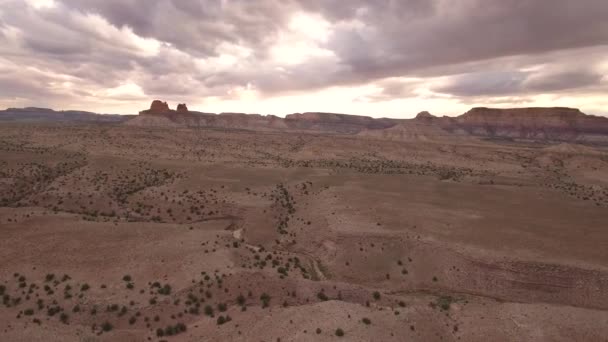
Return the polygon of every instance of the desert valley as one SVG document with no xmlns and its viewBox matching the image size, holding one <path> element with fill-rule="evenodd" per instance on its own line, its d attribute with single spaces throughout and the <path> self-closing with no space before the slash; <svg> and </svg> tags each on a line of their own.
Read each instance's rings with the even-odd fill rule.
<svg viewBox="0 0 608 342">
<path fill-rule="evenodd" d="M 82 112 L 58 112 L 40 108 L 10 109 L 0 113 L 0 297 L 0 341 L 547 341 L 607 341 L 608 326 L 608 118 L 588 115 L 570 108 L 473 109 L 458 117 L 438 117 L 424 111 L 412 119 L 385 119 L 329 113 L 300 113 L 281 117 L 233 113 L 213 114 L 189 111 L 185 104 L 173 110 L 163 101 L 154 101 L 151 107 L 134 116 L 113 116 Z"/>
</svg>

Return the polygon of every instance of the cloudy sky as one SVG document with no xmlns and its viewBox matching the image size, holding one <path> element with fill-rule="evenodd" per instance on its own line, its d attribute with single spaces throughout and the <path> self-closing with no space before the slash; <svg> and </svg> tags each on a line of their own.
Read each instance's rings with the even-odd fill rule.
<svg viewBox="0 0 608 342">
<path fill-rule="evenodd" d="M 324 111 L 394 117 L 410 117 L 423 110 L 445 115 L 458 115 L 473 106 L 515 107 L 524 106 L 576 106 L 588 113 L 608 115 L 608 0 L 0 0 L 0 107 L 44 106 L 59 109 L 81 109 L 107 113 L 136 113 L 156 98 L 166 100 L 174 108 L 178 102 L 186 102 L 191 109 L 213 112 L 223 111 L 282 114 L 306 111 Z"/>
</svg>

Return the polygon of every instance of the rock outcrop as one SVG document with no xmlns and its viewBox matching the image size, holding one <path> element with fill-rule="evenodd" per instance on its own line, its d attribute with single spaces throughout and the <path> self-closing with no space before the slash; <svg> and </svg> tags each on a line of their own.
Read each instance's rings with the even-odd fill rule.
<svg viewBox="0 0 608 342">
<path fill-rule="evenodd" d="M 154 100 L 151 105 L 150 109 L 140 112 L 140 114 L 157 114 L 155 115 L 162 114 L 167 114 L 171 112 L 169 105 L 165 102 L 158 100 Z"/>
<path fill-rule="evenodd" d="M 178 104 L 177 108 L 177 112 L 180 113 L 188 113 L 189 111 L 186 104 Z"/>
<path fill-rule="evenodd" d="M 423 112 L 418 113 L 415 118 L 419 120 L 432 120 L 436 118 L 435 116 L 431 114 L 427 111 L 423 111 Z"/>
<path fill-rule="evenodd" d="M 384 129 L 392 127 L 405 120 L 382 118 L 378 119 L 366 116 L 362 116 L 330 113 L 308 112 L 306 113 L 299 113 L 287 115 L 285 121 L 288 127 L 295 130 L 315 131 L 324 132 L 348 133 L 353 134 L 369 129 Z"/>
<path fill-rule="evenodd" d="M 313 112 L 290 114 L 283 118 L 271 115 L 232 113 L 213 114 L 189 111 L 185 104 L 179 104 L 176 111 L 170 109 L 166 102 L 155 100 L 149 110 L 142 111 L 140 117 L 148 115 L 164 116 L 167 120 L 142 120 L 138 117 L 128 121 L 130 125 L 148 125 L 156 123 L 171 122 L 170 127 L 206 127 L 230 129 L 267 130 L 281 130 L 349 134 L 358 134 L 363 136 L 394 140 L 415 140 L 452 139 L 457 136 L 509 139 L 521 139 L 543 141 L 600 143 L 608 143 L 608 118 L 583 114 L 578 109 L 566 108 L 526 108 L 508 109 L 474 108 L 459 117 L 437 117 L 427 112 L 421 112 L 413 119 L 394 119 L 331 113 Z"/>
<path fill-rule="evenodd" d="M 608 118 L 583 114 L 579 109 L 557 107 L 559 108 L 522 108 L 508 109 L 474 108 L 459 117 L 453 118 L 444 117 L 434 121 L 441 127 L 446 130 L 454 133 L 493 138 L 523 139 L 532 140 L 563 141 L 608 142 Z"/>
<path fill-rule="evenodd" d="M 451 133 L 434 124 L 412 120 L 407 121 L 409 122 L 400 123 L 392 127 L 385 129 L 370 129 L 363 131 L 358 134 L 359 136 L 383 140 L 400 141 L 412 141 L 441 142 L 443 143 L 457 140 L 462 141 L 468 138 L 466 137 Z"/>
<path fill-rule="evenodd" d="M 168 120 L 172 123 L 167 127 L 206 127 L 230 129 L 267 130 L 283 130 L 324 132 L 350 134 L 355 134 L 368 129 L 382 129 L 391 127 L 405 120 L 389 119 L 375 119 L 370 117 L 353 115 L 329 113 L 299 113 L 287 115 L 286 118 L 270 115 L 235 113 L 228 113 L 214 114 L 189 111 L 185 104 L 179 104 L 176 111 L 170 109 L 165 102 L 155 100 L 152 104 L 150 109 L 140 112 L 140 116 L 130 121 L 128 125 L 142 126 L 161 125 Z M 151 120 L 143 118 L 151 115 L 162 116 L 164 120 Z"/>
</svg>

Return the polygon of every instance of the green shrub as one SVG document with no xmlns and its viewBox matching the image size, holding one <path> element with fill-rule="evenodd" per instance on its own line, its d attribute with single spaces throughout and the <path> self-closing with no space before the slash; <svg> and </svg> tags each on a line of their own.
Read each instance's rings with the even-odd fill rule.
<svg viewBox="0 0 608 342">
<path fill-rule="evenodd" d="M 165 284 L 163 287 L 158 290 L 158 293 L 162 295 L 169 295 L 171 292 L 171 286 L 169 284 Z"/>
<path fill-rule="evenodd" d="M 101 327 L 104 332 L 108 332 L 112 330 L 113 328 L 113 327 L 110 323 L 106 321 L 106 322 L 103 323 Z"/>
<path fill-rule="evenodd" d="M 260 296 L 260 300 L 262 301 L 263 307 L 264 308 L 268 307 L 270 302 L 271 298 L 268 294 L 264 293 Z"/>
<path fill-rule="evenodd" d="M 450 296 L 442 296 L 438 298 L 437 303 L 437 304 L 441 309 L 442 310 L 446 311 L 450 309 L 451 304 L 454 302 L 454 298 Z"/>
<path fill-rule="evenodd" d="M 244 305 L 246 301 L 245 297 L 241 294 L 239 294 L 239 296 L 237 298 L 237 303 L 241 306 L 243 306 Z"/>
<path fill-rule="evenodd" d="M 174 327 L 175 326 L 167 326 L 164 331 L 164 334 L 168 336 L 172 336 L 176 334 L 177 333 Z"/>
<path fill-rule="evenodd" d="M 217 320 L 217 324 L 220 325 L 222 325 L 231 321 L 232 320 L 230 316 L 226 315 L 225 317 L 223 316 L 219 316 Z"/>
<path fill-rule="evenodd" d="M 343 337 L 345 333 L 344 332 L 341 328 L 339 328 L 335 331 L 335 335 L 339 337 Z"/>
<path fill-rule="evenodd" d="M 65 313 L 61 313 L 60 316 L 60 321 L 65 324 L 68 324 L 68 320 L 69 316 Z"/>
</svg>

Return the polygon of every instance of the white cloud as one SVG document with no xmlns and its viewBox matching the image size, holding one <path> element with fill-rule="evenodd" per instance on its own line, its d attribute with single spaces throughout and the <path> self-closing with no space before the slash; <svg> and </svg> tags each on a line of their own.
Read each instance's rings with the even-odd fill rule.
<svg viewBox="0 0 608 342">
<path fill-rule="evenodd" d="M 56 2 L 53 0 L 25 0 L 26 3 L 30 6 L 36 9 L 39 9 L 52 8 L 57 6 Z"/>
<path fill-rule="evenodd" d="M 322 16 L 303 13 L 297 13 L 292 16 L 286 29 L 279 33 L 277 40 L 270 49 L 273 62 L 280 65 L 295 65 L 300 64 L 312 58 L 319 57 L 335 57 L 335 54 L 322 46 L 327 40 L 331 33 L 331 24 L 321 17 Z"/>
</svg>

